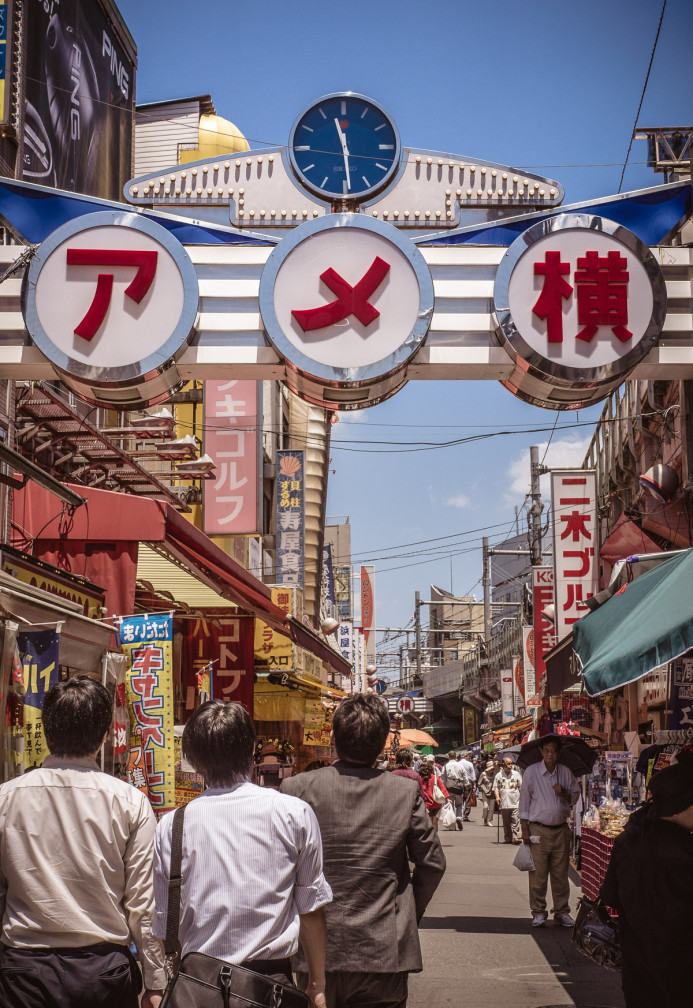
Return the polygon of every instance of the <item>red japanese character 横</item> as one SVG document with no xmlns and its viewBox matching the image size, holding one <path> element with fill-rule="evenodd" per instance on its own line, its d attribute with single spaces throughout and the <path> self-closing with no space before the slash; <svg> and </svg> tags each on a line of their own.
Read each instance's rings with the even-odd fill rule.
<svg viewBox="0 0 693 1008">
<path fill-rule="evenodd" d="M 584 257 L 578 259 L 574 278 L 577 292 L 578 322 L 583 327 L 576 338 L 588 342 L 592 340 L 600 325 L 609 326 L 619 341 L 626 342 L 634 335 L 625 327 L 628 321 L 628 281 L 627 260 L 616 250 L 611 250 L 606 257 L 600 257 L 596 251 L 587 251 Z"/>
</svg>

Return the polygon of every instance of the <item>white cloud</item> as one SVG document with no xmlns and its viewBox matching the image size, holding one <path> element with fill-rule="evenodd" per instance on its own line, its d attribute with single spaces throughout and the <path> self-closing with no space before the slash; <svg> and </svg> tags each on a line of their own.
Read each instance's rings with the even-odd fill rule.
<svg viewBox="0 0 693 1008">
<path fill-rule="evenodd" d="M 343 410 L 338 412 L 339 420 L 337 424 L 333 425 L 333 430 L 335 430 L 342 424 L 364 424 L 368 422 L 368 416 L 369 410 Z"/>
<path fill-rule="evenodd" d="M 443 499 L 443 505 L 459 508 L 461 509 L 469 506 L 471 502 L 470 498 L 463 494 L 459 494 Z"/>
<path fill-rule="evenodd" d="M 579 467 L 583 463 L 593 432 L 582 435 L 569 435 L 562 439 L 553 440 L 546 449 L 547 441 L 538 445 L 538 459 L 547 467 L 557 469 Z M 508 468 L 509 486 L 504 498 L 508 505 L 520 505 L 530 490 L 531 475 L 530 470 L 530 455 L 528 449 L 512 461 Z M 550 499 L 550 475 L 541 476 L 541 495 L 546 502 Z"/>
</svg>

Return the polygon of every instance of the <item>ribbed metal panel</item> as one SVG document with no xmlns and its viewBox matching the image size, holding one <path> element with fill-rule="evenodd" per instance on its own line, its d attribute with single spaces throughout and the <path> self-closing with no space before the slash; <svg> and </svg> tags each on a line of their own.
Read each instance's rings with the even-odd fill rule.
<svg viewBox="0 0 693 1008">
<path fill-rule="evenodd" d="M 223 608 L 236 611 L 237 607 L 170 561 L 161 556 L 150 547 L 140 543 L 138 550 L 137 579 L 147 581 L 158 592 L 168 592 L 176 601 L 185 603 L 192 608 Z"/>
</svg>

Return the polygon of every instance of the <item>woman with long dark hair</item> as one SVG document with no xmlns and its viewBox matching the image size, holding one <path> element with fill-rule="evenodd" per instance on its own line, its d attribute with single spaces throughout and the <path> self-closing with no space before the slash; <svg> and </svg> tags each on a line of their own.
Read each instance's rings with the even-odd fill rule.
<svg viewBox="0 0 693 1008">
<path fill-rule="evenodd" d="M 433 795 L 434 786 L 439 787 L 446 800 L 449 798 L 449 794 L 441 779 L 435 771 L 435 766 L 432 761 L 424 760 L 421 764 L 418 772 L 421 779 L 421 786 L 426 808 L 435 830 L 438 831 L 438 814 L 444 802 L 436 801 Z"/>
</svg>

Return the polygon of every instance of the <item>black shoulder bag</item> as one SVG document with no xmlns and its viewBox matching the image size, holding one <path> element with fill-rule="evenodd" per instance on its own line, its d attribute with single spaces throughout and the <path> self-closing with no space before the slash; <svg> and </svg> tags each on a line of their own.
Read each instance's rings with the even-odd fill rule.
<svg viewBox="0 0 693 1008">
<path fill-rule="evenodd" d="M 167 928 L 164 946 L 167 970 L 169 977 L 161 1008 L 308 1008 L 310 1002 L 307 995 L 295 988 L 244 968 L 198 952 L 189 952 L 182 958 L 178 970 L 174 974 L 173 963 L 177 952 L 182 878 L 181 870 L 183 826 L 185 806 L 176 809 L 173 820 L 168 898 Z"/>
<path fill-rule="evenodd" d="M 621 951 L 617 921 L 611 918 L 600 897 L 594 902 L 584 896 L 580 899 L 572 936 L 572 943 L 584 954 L 600 965 L 617 972 L 621 972 Z"/>
</svg>

